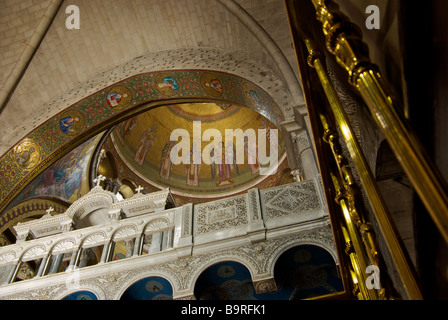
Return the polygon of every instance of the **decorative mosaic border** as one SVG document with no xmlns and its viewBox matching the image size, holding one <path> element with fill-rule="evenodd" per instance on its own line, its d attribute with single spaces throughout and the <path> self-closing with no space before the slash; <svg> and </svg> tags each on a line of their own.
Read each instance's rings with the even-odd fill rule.
<svg viewBox="0 0 448 320">
<path fill-rule="evenodd" d="M 10 201 L 34 178 L 72 148 L 80 144 L 96 134 L 117 123 L 125 117 L 139 113 L 156 106 L 179 101 L 218 101 L 247 106 L 264 116 L 278 126 L 280 122 L 284 120 L 283 114 L 272 98 L 261 88 L 241 77 L 222 72 L 203 70 L 171 70 L 147 73 L 134 76 L 107 87 L 79 101 L 50 119 L 30 133 L 0 158 L 0 211 L 4 210 Z"/>
</svg>

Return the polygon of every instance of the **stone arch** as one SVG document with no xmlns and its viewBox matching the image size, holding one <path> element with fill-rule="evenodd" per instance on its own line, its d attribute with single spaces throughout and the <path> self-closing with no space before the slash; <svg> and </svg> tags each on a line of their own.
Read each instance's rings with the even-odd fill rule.
<svg viewBox="0 0 448 320">
<path fill-rule="evenodd" d="M 5 253 L 1 255 L 0 256 L 0 266 L 3 265 L 10 264 L 14 262 L 16 258 L 16 252 L 14 251 L 10 251 Z"/>
<path fill-rule="evenodd" d="M 173 297 L 178 290 L 176 283 L 176 279 L 174 279 L 170 273 L 163 270 L 158 270 L 156 271 L 150 271 L 136 274 L 132 277 L 127 278 L 125 282 L 120 286 L 120 290 L 118 290 L 112 299 L 115 300 L 120 300 L 129 288 L 141 281 L 155 277 L 162 278 L 166 280 L 171 286 L 173 293 Z"/>
<path fill-rule="evenodd" d="M 254 286 L 252 273 L 245 263 L 238 261 L 233 261 L 236 259 L 223 259 L 210 265 L 201 272 L 194 283 L 193 292 L 196 299 L 212 299 L 215 295 L 214 299 L 244 299 L 252 296 L 256 291 Z M 237 295 L 233 293 L 238 292 Z"/>
<path fill-rule="evenodd" d="M 108 238 L 105 232 L 100 231 L 98 232 L 94 232 L 87 235 L 83 238 L 79 246 L 82 248 L 87 248 L 99 245 L 103 245 L 108 239 Z"/>
<path fill-rule="evenodd" d="M 170 70 L 144 73 L 133 76 L 106 87 L 75 103 L 41 125 L 30 133 L 0 158 L 0 171 L 5 173 L 1 180 L 6 184 L 4 190 L 0 195 L 0 210 L 5 208 L 33 178 L 46 169 L 70 150 L 108 128 L 117 124 L 121 121 L 153 108 L 164 105 L 188 101 L 195 102 L 202 102 L 219 101 L 247 106 L 266 117 L 278 127 L 285 117 L 283 112 L 271 96 L 258 86 L 242 77 L 227 73 L 208 70 Z M 24 144 L 33 145 L 40 161 L 31 167 L 22 168 L 19 172 L 15 172 L 11 169 L 15 158 L 16 147 Z M 186 80 L 185 84 L 178 85 L 175 96 L 157 89 L 163 75 L 176 79 L 180 82 Z M 217 96 L 207 91 L 203 82 L 212 76 L 216 77 L 225 89 L 221 95 Z M 61 121 L 69 117 L 78 119 L 77 126 L 70 135 L 58 131 Z M 42 139 L 53 139 L 49 147 L 44 144 Z M 143 86 L 147 84 L 149 91 L 139 90 L 136 86 Z M 94 108 L 98 108 L 97 113 L 89 110 Z"/>
<path fill-rule="evenodd" d="M 124 225 L 119 227 L 118 229 L 114 231 L 111 237 L 111 240 L 116 241 L 127 240 L 125 239 L 135 238 L 138 234 L 139 233 L 136 226 L 131 224 L 127 224 L 129 225 Z"/>
<path fill-rule="evenodd" d="M 90 292 L 96 296 L 98 300 L 105 300 L 109 299 L 105 291 L 99 286 L 95 285 L 91 283 L 79 283 L 77 279 L 73 275 L 73 279 L 68 279 L 65 286 L 63 291 L 53 297 L 52 300 L 62 300 L 68 296 L 76 293 L 85 291 Z"/>
<path fill-rule="evenodd" d="M 64 213 L 71 204 L 67 201 L 57 198 L 50 196 L 36 196 L 16 203 L 12 203 L 9 207 L 3 214 L 5 218 L 5 222 L 3 226 L 0 227 L 0 233 L 8 232 L 12 232 L 13 226 L 17 225 L 22 220 L 27 218 L 34 219 L 38 219 L 45 215 L 45 211 L 51 206 L 54 210 L 53 215 L 56 214 Z"/>
<path fill-rule="evenodd" d="M 209 257 L 207 262 L 201 264 L 199 268 L 195 270 L 192 270 L 192 275 L 189 282 L 188 286 L 191 290 L 193 292 L 197 281 L 201 274 L 209 268 L 224 261 L 229 261 L 241 264 L 242 265 L 247 268 L 249 272 L 252 279 L 253 279 L 257 273 L 257 267 L 250 257 L 244 253 L 240 255 L 240 254 L 227 253 L 221 254 L 223 253 L 219 253 Z"/>
<path fill-rule="evenodd" d="M 78 244 L 77 243 L 75 239 L 71 238 L 67 239 L 64 239 L 57 242 L 48 250 L 52 254 L 61 254 L 66 253 L 72 251 L 76 249 Z"/>
<path fill-rule="evenodd" d="M 47 249 L 44 245 L 40 244 L 39 244 L 26 249 L 20 256 L 20 260 L 24 262 L 26 262 L 32 260 L 39 259 L 43 257 L 48 254 L 48 250 Z"/>
<path fill-rule="evenodd" d="M 77 229 L 97 224 L 108 222 L 107 214 L 109 207 L 117 201 L 116 197 L 111 192 L 105 191 L 99 187 L 91 190 L 88 194 L 74 202 L 68 209 L 66 213 L 73 221 L 77 228 Z M 96 220 L 92 219 L 92 217 L 96 217 Z"/>
<path fill-rule="evenodd" d="M 276 294 L 280 297 L 292 300 L 309 298 L 313 296 L 318 296 L 340 292 L 344 290 L 343 282 L 333 258 L 328 250 L 321 246 L 313 244 L 301 244 L 291 247 L 281 253 L 275 264 L 274 277 L 276 285 L 279 289 Z"/>
<path fill-rule="evenodd" d="M 170 223 L 168 219 L 166 218 L 160 217 L 162 218 L 156 218 L 151 220 L 147 223 L 145 225 L 143 228 L 143 234 L 157 232 L 162 229 L 166 229 L 170 227 Z"/>
<path fill-rule="evenodd" d="M 274 250 L 271 254 L 268 260 L 268 269 L 270 274 L 274 276 L 274 271 L 276 263 L 282 254 L 288 250 L 295 247 L 306 245 L 310 245 L 322 248 L 330 254 L 334 261 L 336 265 L 339 265 L 339 261 L 337 253 L 335 246 L 330 243 L 327 243 L 323 241 L 319 241 L 315 239 L 309 238 L 297 238 L 292 241 L 288 241 L 283 243 Z"/>
</svg>

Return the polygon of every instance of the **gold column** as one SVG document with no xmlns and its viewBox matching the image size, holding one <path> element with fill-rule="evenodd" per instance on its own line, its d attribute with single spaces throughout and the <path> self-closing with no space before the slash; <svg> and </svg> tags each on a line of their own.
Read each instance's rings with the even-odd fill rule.
<svg viewBox="0 0 448 320">
<path fill-rule="evenodd" d="M 363 242 L 355 223 L 352 218 L 353 211 L 350 207 L 349 202 L 351 201 L 350 196 L 340 185 L 339 180 L 335 175 L 332 175 L 333 184 L 337 194 L 336 202 L 340 205 L 347 229 L 341 225 L 346 243 L 346 252 L 349 256 L 353 272 L 353 283 L 355 287 L 355 294 L 362 300 L 375 300 L 380 299 L 377 290 L 369 290 L 366 285 L 368 276 L 367 276 L 365 271 L 370 263 L 363 246 Z"/>
<path fill-rule="evenodd" d="M 404 120 L 398 114 L 396 104 L 387 92 L 386 86 L 377 67 L 371 63 L 366 44 L 362 42 L 362 36 L 359 27 L 349 21 L 338 9 L 332 1 L 312 0 L 313 4 L 316 9 L 317 19 L 322 23 L 323 31 L 326 37 L 326 47 L 335 57 L 338 63 L 348 71 L 349 81 L 360 93 L 367 105 L 373 117 L 385 136 L 401 165 L 407 174 L 418 194 L 445 240 L 448 244 L 448 204 L 447 187 L 437 168 L 433 164 L 413 131 Z"/>
<path fill-rule="evenodd" d="M 408 296 L 412 299 L 422 299 L 420 291 L 415 278 L 414 272 L 406 255 L 394 224 L 393 223 L 390 214 L 378 188 L 374 177 L 369 167 L 363 152 L 356 138 L 337 94 L 327 74 L 324 66 L 319 54 L 314 48 L 311 40 L 305 40 L 306 46 L 310 54 L 308 60 L 309 65 L 315 68 L 330 105 L 331 110 L 340 129 L 367 195 L 370 202 L 381 232 L 384 238 L 392 259 L 396 266 L 399 275 L 403 283 Z M 352 229 L 350 225 L 353 221 L 363 236 L 363 241 L 365 244 L 365 249 L 372 263 L 378 265 L 377 249 L 373 239 L 372 230 L 371 226 L 365 220 L 363 216 L 356 211 L 356 206 L 353 188 L 353 179 L 348 167 L 339 149 L 337 135 L 330 130 L 326 119 L 322 114 L 320 117 L 325 133 L 324 139 L 331 147 L 339 169 L 339 173 L 348 195 L 347 201 L 352 201 L 353 210 L 349 210 L 345 201 L 340 203 L 344 216 L 348 212 L 352 212 L 352 216 L 349 222 L 345 216 L 348 230 Z M 362 248 L 357 249 L 358 254 Z M 352 235 L 352 241 L 356 240 Z M 334 186 L 338 191 L 339 187 Z M 363 266 L 364 270 L 367 265 Z"/>
</svg>

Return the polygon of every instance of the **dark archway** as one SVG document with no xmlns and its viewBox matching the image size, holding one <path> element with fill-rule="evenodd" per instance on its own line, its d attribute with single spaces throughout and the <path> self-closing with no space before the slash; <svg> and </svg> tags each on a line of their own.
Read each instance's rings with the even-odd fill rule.
<svg viewBox="0 0 448 320">
<path fill-rule="evenodd" d="M 300 245 L 292 248 L 286 251 L 280 256 L 275 265 L 274 274 L 278 290 L 275 298 L 289 300 L 306 299 L 344 291 L 342 280 L 338 274 L 337 268 L 333 258 L 329 252 L 320 247 L 312 245 Z"/>
<path fill-rule="evenodd" d="M 211 266 L 204 270 L 196 281 L 194 293 L 197 300 L 251 300 L 256 299 L 256 295 L 249 270 L 243 264 L 231 261 L 225 261 Z"/>
<path fill-rule="evenodd" d="M 172 286 L 169 281 L 161 277 L 153 276 L 155 277 L 149 277 L 138 281 L 129 287 L 124 293 L 121 297 L 121 300 L 173 300 L 173 290 Z"/>
</svg>

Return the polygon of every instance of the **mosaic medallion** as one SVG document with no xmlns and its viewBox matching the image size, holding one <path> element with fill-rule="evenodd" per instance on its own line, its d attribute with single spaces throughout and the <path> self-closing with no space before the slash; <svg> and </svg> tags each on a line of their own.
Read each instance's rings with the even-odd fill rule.
<svg viewBox="0 0 448 320">
<path fill-rule="evenodd" d="M 161 282 L 153 280 L 149 280 L 145 285 L 145 288 L 148 292 L 155 293 L 162 291 L 164 287 L 163 286 Z"/>
<path fill-rule="evenodd" d="M 14 148 L 13 155 L 18 167 L 24 169 L 28 170 L 34 168 L 38 164 L 41 159 L 41 153 L 40 149 L 37 144 L 33 141 L 29 139 L 26 139 L 23 141 Z"/>
<path fill-rule="evenodd" d="M 263 109 L 261 98 L 258 91 L 255 88 L 252 84 L 248 83 L 244 83 L 242 88 L 243 90 L 244 96 L 246 100 L 247 105 L 253 108 L 258 111 L 258 110 Z"/>
<path fill-rule="evenodd" d="M 178 82 L 177 81 L 172 75 L 164 73 L 158 75 L 155 79 L 155 85 L 157 89 L 162 95 L 167 96 L 174 96 L 178 94 L 179 86 Z"/>
<path fill-rule="evenodd" d="M 234 279 L 226 281 L 222 284 L 222 288 L 224 288 L 225 292 L 225 297 L 229 300 L 243 300 L 250 299 L 252 298 L 254 293 L 254 289 L 251 283 L 247 281 L 242 281 Z"/>
<path fill-rule="evenodd" d="M 123 109 L 127 107 L 130 103 L 132 99 L 132 94 L 131 92 L 127 87 L 123 86 L 115 86 L 109 90 L 106 96 L 106 99 L 109 106 L 113 109 Z"/>
<path fill-rule="evenodd" d="M 202 75 L 201 80 L 201 84 L 206 93 L 210 95 L 210 96 L 219 97 L 223 95 L 223 87 L 220 80 L 218 78 L 215 74 L 207 73 L 206 73 Z"/>
<path fill-rule="evenodd" d="M 80 133 L 84 130 L 85 124 L 85 119 L 83 115 L 79 112 L 74 110 L 70 110 L 65 112 L 59 117 L 59 127 L 62 132 L 63 133 L 68 136 L 74 136 Z"/>
<path fill-rule="evenodd" d="M 218 276 L 222 278 L 226 278 L 231 277 L 236 273 L 233 267 L 229 265 L 222 265 L 217 271 Z"/>
</svg>

